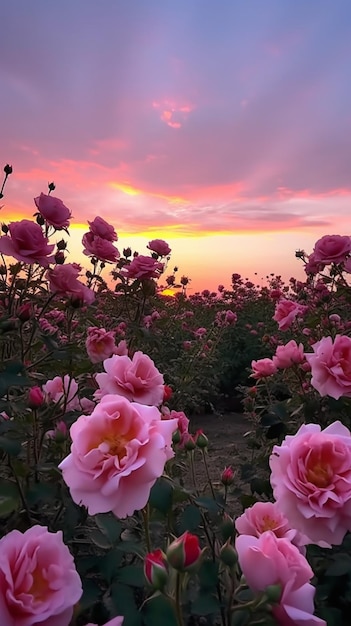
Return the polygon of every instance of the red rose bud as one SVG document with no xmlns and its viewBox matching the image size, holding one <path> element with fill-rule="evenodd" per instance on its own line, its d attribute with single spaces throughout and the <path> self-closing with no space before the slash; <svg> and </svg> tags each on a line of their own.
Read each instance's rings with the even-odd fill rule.
<svg viewBox="0 0 351 626">
<path fill-rule="evenodd" d="M 201 449 L 206 449 L 208 446 L 208 439 L 201 429 L 200 429 L 196 431 L 195 436 L 195 442 L 197 447 Z"/>
<path fill-rule="evenodd" d="M 61 265 L 64 264 L 65 260 L 65 256 L 62 250 L 58 250 L 55 254 L 54 258 L 57 265 Z"/>
<path fill-rule="evenodd" d="M 228 539 L 227 541 L 222 547 L 220 551 L 220 558 L 223 563 L 230 568 L 234 567 L 237 564 L 238 560 L 238 555 L 236 551 L 232 545 L 230 544 L 230 540 Z"/>
<path fill-rule="evenodd" d="M 168 567 L 166 558 L 164 554 L 161 549 L 156 549 L 156 550 L 146 555 L 144 561 L 144 574 L 146 579 L 151 586 L 155 589 L 161 591 L 164 587 L 168 580 Z"/>
<path fill-rule="evenodd" d="M 184 443 L 184 447 L 186 451 L 192 451 L 196 448 L 196 444 L 193 436 L 189 433 L 184 433 L 183 437 Z"/>
<path fill-rule="evenodd" d="M 163 402 L 167 402 L 172 396 L 173 395 L 173 391 L 171 387 L 167 385 L 164 385 L 164 389 Z"/>
<path fill-rule="evenodd" d="M 27 302 L 18 308 L 17 313 L 17 317 L 18 317 L 20 321 L 25 322 L 29 320 L 31 318 L 32 314 L 32 306 L 30 302 Z"/>
<path fill-rule="evenodd" d="M 200 563 L 200 559 L 203 552 L 200 547 L 198 537 L 186 531 L 181 536 L 173 541 L 168 547 L 166 554 L 168 563 L 176 570 L 181 572 L 190 571 L 194 571 Z"/>
<path fill-rule="evenodd" d="M 224 469 L 221 476 L 221 481 L 223 485 L 227 487 L 231 485 L 234 481 L 235 474 L 232 468 L 229 466 Z"/>
<path fill-rule="evenodd" d="M 44 402 L 44 395 L 40 387 L 38 386 L 34 386 L 29 390 L 28 397 L 28 405 L 31 409 L 35 409 L 40 407 Z"/>
</svg>

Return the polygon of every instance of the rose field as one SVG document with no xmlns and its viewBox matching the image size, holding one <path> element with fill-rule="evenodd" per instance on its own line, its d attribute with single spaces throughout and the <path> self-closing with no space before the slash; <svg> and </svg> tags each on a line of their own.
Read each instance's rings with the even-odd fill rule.
<svg viewBox="0 0 351 626">
<path fill-rule="evenodd" d="M 14 222 L 5 214 L 11 193 L 12 166 L 5 165 L 1 182 L 0 291 L 0 625 L 11 626 L 139 626 L 350 625 L 351 602 L 351 237 L 343 234 L 322 236 L 311 251 L 297 250 L 295 262 L 305 265 L 305 282 L 291 278 L 287 285 L 278 274 L 270 274 L 262 287 L 233 272 L 230 288 L 190 293 L 191 279 L 172 266 L 170 246 L 162 239 L 152 239 L 145 250 L 119 249 L 116 229 L 99 215 L 89 222 L 81 242 L 87 269 L 80 266 L 69 253 L 69 232 L 73 212 L 55 194 L 55 184 L 28 201 L 28 217 Z"/>
</svg>

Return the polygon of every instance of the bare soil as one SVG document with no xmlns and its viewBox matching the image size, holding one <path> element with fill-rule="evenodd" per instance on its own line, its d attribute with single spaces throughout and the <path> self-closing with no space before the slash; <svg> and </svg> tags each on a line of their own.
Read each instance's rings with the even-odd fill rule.
<svg viewBox="0 0 351 626">
<path fill-rule="evenodd" d="M 215 486 L 220 485 L 220 477 L 225 467 L 230 466 L 236 473 L 233 485 L 230 489 L 228 498 L 229 512 L 233 515 L 241 514 L 242 508 L 235 493 L 248 491 L 247 486 L 241 479 L 240 466 L 244 463 L 250 463 L 251 453 L 247 446 L 247 439 L 243 436 L 252 429 L 252 425 L 241 413 L 232 413 L 201 415 L 191 416 L 189 430 L 194 433 L 201 428 L 209 440 L 207 460 L 211 480 Z M 206 489 L 207 477 L 200 459 L 196 466 L 197 479 L 199 486 Z"/>
</svg>

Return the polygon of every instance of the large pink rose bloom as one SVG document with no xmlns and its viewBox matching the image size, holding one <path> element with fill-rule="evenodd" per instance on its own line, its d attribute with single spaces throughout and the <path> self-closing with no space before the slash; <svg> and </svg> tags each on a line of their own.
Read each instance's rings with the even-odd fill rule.
<svg viewBox="0 0 351 626">
<path fill-rule="evenodd" d="M 152 257 L 139 255 L 132 260 L 130 264 L 124 266 L 122 271 L 128 278 L 145 279 L 155 278 L 159 278 L 164 269 L 164 265 Z"/>
<path fill-rule="evenodd" d="M 70 224 L 71 212 L 64 204 L 61 200 L 55 197 L 41 193 L 39 197 L 33 198 L 39 212 L 45 220 L 47 224 L 53 226 L 56 230 L 60 230 L 68 228 Z"/>
<path fill-rule="evenodd" d="M 279 538 L 285 538 L 296 545 L 300 545 L 300 535 L 297 530 L 293 529 L 285 516 L 281 512 L 276 502 L 256 502 L 254 505 L 246 509 L 242 515 L 235 519 L 235 526 L 238 533 L 258 537 L 264 532 L 271 531 Z"/>
<path fill-rule="evenodd" d="M 95 235 L 99 237 L 108 241 L 117 241 L 118 237 L 114 227 L 107 222 L 101 217 L 97 216 L 92 222 L 88 221 L 90 227 L 90 231 Z"/>
<path fill-rule="evenodd" d="M 314 574 L 306 559 L 294 545 L 287 538 L 277 538 L 273 532 L 267 531 L 257 537 L 249 535 L 241 535 L 236 538 L 235 547 L 238 554 L 240 567 L 246 579 L 248 586 L 256 593 L 263 592 L 269 585 L 280 585 L 282 590 L 279 603 L 272 605 L 272 613 L 278 624 L 285 626 L 327 626 L 325 621 L 313 615 L 314 611 L 314 602 L 315 588 L 309 583 Z"/>
<path fill-rule="evenodd" d="M 315 354 L 306 353 L 305 356 L 311 368 L 312 373 L 311 384 L 322 396 L 328 395 L 338 400 L 341 396 L 351 397 L 351 337 L 340 335 L 336 335 L 333 343 L 332 337 L 325 337 L 311 346 Z"/>
<path fill-rule="evenodd" d="M 48 244 L 48 240 L 43 234 L 41 227 L 37 224 L 25 219 L 19 222 L 13 222 L 8 225 L 10 235 L 0 237 L 0 253 L 14 257 L 16 260 L 21 261 L 27 264 L 32 264 L 37 263 L 46 268 L 50 263 L 54 262 L 54 256 L 49 256 L 53 250 L 55 246 L 54 244 Z"/>
<path fill-rule="evenodd" d="M 291 367 L 295 364 L 301 364 L 305 360 L 304 351 L 304 347 L 301 342 L 298 346 L 295 340 L 290 340 L 287 344 L 283 345 L 277 347 L 275 355 L 273 357 L 273 361 L 277 368 L 283 369 Z"/>
<path fill-rule="evenodd" d="M 322 431 L 319 425 L 311 424 L 301 426 L 295 436 L 287 436 L 280 446 L 274 446 L 270 461 L 271 475 L 270 479 L 275 499 L 280 510 L 287 518 L 292 526 L 304 534 L 309 542 L 326 547 L 341 544 L 346 533 L 351 530 L 351 435 L 347 428 L 337 421 Z"/>
<path fill-rule="evenodd" d="M 116 395 L 105 395 L 90 416 L 80 416 L 70 429 L 72 441 L 71 454 L 63 460 L 59 466 L 63 473 L 63 477 L 70 490 L 71 496 L 74 502 L 85 505 L 91 515 L 112 511 L 117 517 L 124 518 L 143 508 L 147 503 L 151 488 L 157 479 L 162 475 L 166 461 L 173 457 L 174 453 L 171 447 L 172 435 L 177 427 L 177 420 L 162 420 L 158 408 L 129 402 L 126 398 Z"/>
<path fill-rule="evenodd" d="M 277 372 L 277 367 L 273 360 L 269 358 L 262 358 L 264 359 L 254 360 L 251 363 L 252 372 L 251 377 L 256 378 L 254 379 L 259 379 L 271 376 Z"/>
<path fill-rule="evenodd" d="M 325 265 L 333 263 L 340 263 L 346 260 L 347 256 L 351 253 L 351 236 L 329 235 L 325 235 L 316 242 L 313 253 L 315 262 L 319 262 Z"/>
<path fill-rule="evenodd" d="M 135 401 L 142 404 L 158 406 L 162 403 L 164 391 L 164 381 L 163 376 L 155 366 L 150 357 L 140 351 L 136 351 L 131 360 L 128 356 L 114 355 L 104 361 L 103 365 L 106 373 L 100 373 L 96 375 L 96 380 L 99 386 L 99 390 L 95 394 L 97 400 L 107 394 L 118 394 L 126 398 L 131 401 Z"/>
<path fill-rule="evenodd" d="M 91 304 L 95 299 L 95 293 L 77 279 L 80 273 L 80 267 L 74 263 L 69 264 L 58 265 L 46 272 L 46 277 L 49 281 L 50 290 L 58 295 L 75 298 L 86 304 Z"/>
<path fill-rule="evenodd" d="M 0 540 L 0 607 L 1 625 L 6 626 L 69 626 L 72 617 L 74 605 L 78 602 L 82 594 L 82 585 L 74 564 L 73 558 L 63 541 L 61 531 L 54 533 L 48 532 L 47 528 L 35 525 L 24 533 L 14 530 Z"/>
<path fill-rule="evenodd" d="M 307 311 L 308 307 L 297 303 L 291 300 L 281 299 L 277 305 L 276 304 L 275 313 L 273 319 L 278 322 L 279 329 L 284 331 L 288 329 L 292 324 L 296 317 L 300 317 Z"/>
<path fill-rule="evenodd" d="M 160 256 L 164 256 L 164 257 L 170 254 L 171 250 L 171 249 L 168 244 L 168 243 L 161 239 L 155 239 L 151 241 L 148 244 L 147 248 L 154 252 Z"/>
<path fill-rule="evenodd" d="M 107 331 L 103 328 L 93 327 L 89 327 L 87 331 L 87 337 L 85 345 L 89 358 L 92 363 L 96 363 L 101 362 L 110 357 L 115 351 L 117 349 L 115 343 L 115 331 Z"/>
<path fill-rule="evenodd" d="M 93 232 L 89 231 L 83 235 L 82 242 L 84 247 L 83 252 L 86 256 L 93 256 L 101 261 L 106 262 L 115 262 L 119 259 L 120 254 L 117 248 L 115 248 L 112 242 L 99 236 L 94 234 Z"/>
</svg>

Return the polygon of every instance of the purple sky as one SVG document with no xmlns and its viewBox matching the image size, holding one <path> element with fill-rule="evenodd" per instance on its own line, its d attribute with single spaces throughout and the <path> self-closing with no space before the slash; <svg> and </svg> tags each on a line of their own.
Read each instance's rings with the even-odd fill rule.
<svg viewBox="0 0 351 626">
<path fill-rule="evenodd" d="M 46 189 L 47 181 L 55 180 L 56 192 L 72 210 L 76 221 L 82 223 L 98 214 L 113 222 L 119 232 L 136 233 L 161 230 L 166 237 L 218 233 L 293 231 L 327 235 L 348 227 L 350 210 L 351 114 L 351 3 L 347 0 L 176 0 L 34 0 L 12 0 L 3 6 L 0 46 L 1 110 L 1 161 L 12 163 L 15 173 L 8 185 L 6 202 L 13 215 L 29 216 L 33 197 Z"/>
</svg>

